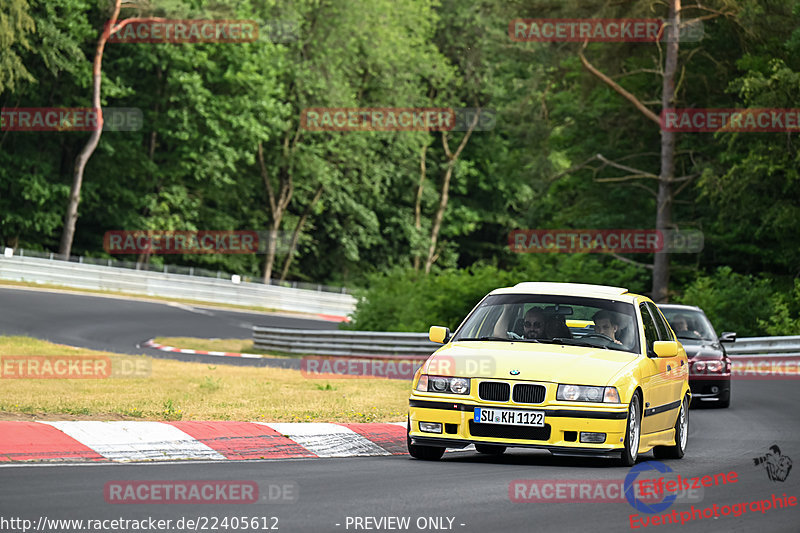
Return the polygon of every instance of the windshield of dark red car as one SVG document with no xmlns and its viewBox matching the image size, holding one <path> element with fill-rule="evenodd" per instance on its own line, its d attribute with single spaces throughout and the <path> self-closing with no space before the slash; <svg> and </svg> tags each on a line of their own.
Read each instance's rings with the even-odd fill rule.
<svg viewBox="0 0 800 533">
<path fill-rule="evenodd" d="M 677 336 L 682 341 L 706 341 L 717 342 L 717 337 L 711 324 L 705 314 L 699 311 L 676 308 L 661 308 L 662 312 Z"/>
</svg>

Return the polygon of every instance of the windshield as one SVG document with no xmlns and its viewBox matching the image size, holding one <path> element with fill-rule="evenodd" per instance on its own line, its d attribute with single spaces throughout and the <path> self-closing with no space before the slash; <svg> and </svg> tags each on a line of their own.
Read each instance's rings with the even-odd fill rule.
<svg viewBox="0 0 800 533">
<path fill-rule="evenodd" d="M 717 338 L 713 328 L 705 314 L 699 311 L 694 310 L 661 308 L 662 312 L 679 339 L 691 341 L 706 341 L 717 342 Z"/>
<path fill-rule="evenodd" d="M 570 296 L 535 295 L 527 294 L 488 295 L 473 311 L 456 333 L 453 341 L 484 340 L 502 342 L 520 342 L 543 343 L 584 346 L 633 352 L 639 352 L 639 343 L 633 304 L 611 300 Z"/>
</svg>

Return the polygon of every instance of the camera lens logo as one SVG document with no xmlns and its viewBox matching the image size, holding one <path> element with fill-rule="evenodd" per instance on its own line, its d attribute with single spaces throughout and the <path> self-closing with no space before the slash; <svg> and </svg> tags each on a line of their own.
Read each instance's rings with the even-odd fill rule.
<svg viewBox="0 0 800 533">
<path fill-rule="evenodd" d="M 763 465 L 767 473 L 769 479 L 774 482 L 784 482 L 788 476 L 792 466 L 792 461 L 788 456 L 782 455 L 779 447 L 775 444 L 769 448 L 767 454 L 753 459 L 755 466 Z"/>
</svg>

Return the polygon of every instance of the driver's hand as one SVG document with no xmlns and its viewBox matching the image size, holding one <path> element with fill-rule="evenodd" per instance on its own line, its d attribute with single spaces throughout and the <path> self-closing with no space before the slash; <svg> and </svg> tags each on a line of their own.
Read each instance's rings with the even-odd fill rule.
<svg viewBox="0 0 800 533">
<path fill-rule="evenodd" d="M 512 339 L 518 340 L 519 339 L 524 339 L 524 337 L 512 331 L 507 331 L 507 336 Z"/>
</svg>

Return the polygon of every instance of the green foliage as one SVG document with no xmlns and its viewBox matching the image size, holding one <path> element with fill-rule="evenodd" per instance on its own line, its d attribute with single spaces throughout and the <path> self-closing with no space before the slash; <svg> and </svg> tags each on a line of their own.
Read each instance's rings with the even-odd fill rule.
<svg viewBox="0 0 800 533">
<path fill-rule="evenodd" d="M 22 49 L 30 49 L 31 45 L 28 35 L 35 31 L 35 23 L 29 12 L 29 6 L 27 0 L 4 0 L 0 7 L 0 48 L 3 52 L 0 56 L 0 93 L 7 89 L 13 91 L 17 83 L 21 81 L 34 81 L 34 78 L 25 66 L 18 52 Z"/>
<path fill-rule="evenodd" d="M 357 308 L 347 329 L 383 331 L 426 331 L 432 325 L 443 325 L 454 331 L 474 306 L 491 290 L 526 281 L 549 281 L 615 285 L 628 287 L 632 291 L 639 291 L 645 282 L 639 269 L 583 254 L 530 254 L 514 270 L 504 271 L 492 265 L 476 265 L 468 268 L 441 270 L 426 276 L 411 269 L 396 269 L 388 273 L 373 275 L 369 280 L 369 289 L 359 292 Z"/>
<path fill-rule="evenodd" d="M 720 267 L 710 275 L 697 277 L 676 300 L 677 303 L 701 307 L 718 332 L 727 331 L 734 331 L 741 337 L 762 335 L 766 332 L 762 322 L 768 320 L 772 313 L 773 291 L 770 280 L 749 275 L 738 274 L 729 267 Z"/>
<path fill-rule="evenodd" d="M 396 269 L 390 272 L 373 275 L 370 279 L 370 288 L 358 295 L 358 306 L 347 329 L 385 331 L 426 331 L 432 325 L 443 325 L 454 331 L 472 307 L 491 290 L 513 283 L 511 273 L 501 271 L 492 266 L 476 266 L 471 268 L 444 270 L 428 276 L 410 269 Z"/>
<path fill-rule="evenodd" d="M 776 292 L 771 299 L 773 310 L 772 314 L 768 320 L 759 319 L 759 324 L 765 331 L 768 335 L 783 336 L 790 335 L 800 335 L 800 280 L 796 279 L 791 293 Z"/>
</svg>

